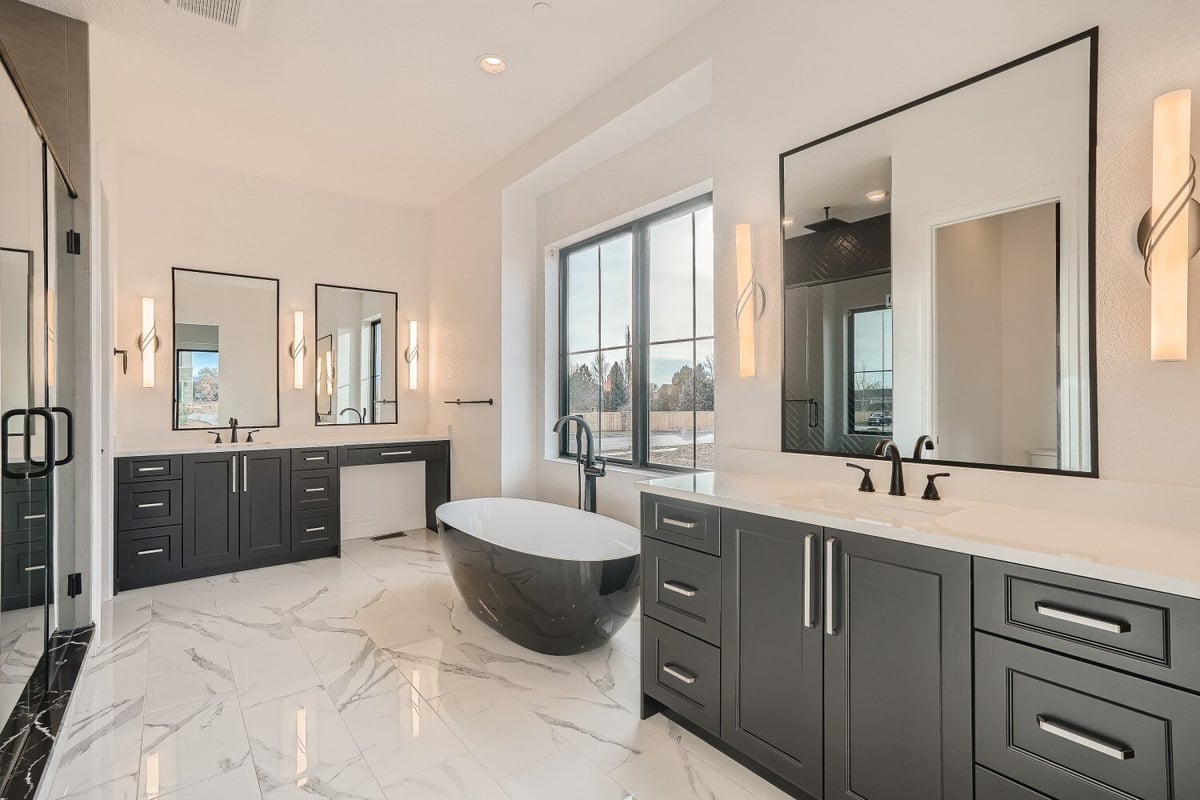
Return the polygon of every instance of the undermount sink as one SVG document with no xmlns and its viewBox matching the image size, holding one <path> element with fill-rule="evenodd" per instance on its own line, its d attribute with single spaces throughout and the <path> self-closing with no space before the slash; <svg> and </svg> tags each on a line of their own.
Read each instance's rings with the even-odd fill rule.
<svg viewBox="0 0 1200 800">
<path fill-rule="evenodd" d="M 885 494 L 842 491 L 815 490 L 781 498 L 780 502 L 786 505 L 829 511 L 862 520 L 894 526 L 917 525 L 928 524 L 941 517 L 959 511 L 961 507 L 939 501 L 926 501 L 917 496 L 893 496 Z"/>
</svg>

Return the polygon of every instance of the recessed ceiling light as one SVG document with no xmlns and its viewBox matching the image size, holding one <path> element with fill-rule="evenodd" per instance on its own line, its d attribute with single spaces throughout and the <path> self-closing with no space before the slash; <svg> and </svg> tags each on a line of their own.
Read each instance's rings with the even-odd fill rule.
<svg viewBox="0 0 1200 800">
<path fill-rule="evenodd" d="M 478 63 L 479 67 L 485 72 L 492 74 L 499 74 L 505 71 L 506 67 L 506 63 L 504 59 L 497 55 L 484 55 L 479 58 Z"/>
<path fill-rule="evenodd" d="M 788 226 L 793 225 L 795 220 L 791 217 L 785 217 L 781 220 L 783 225 Z"/>
<path fill-rule="evenodd" d="M 879 189 L 868 192 L 865 196 L 867 200 L 873 202 L 880 202 L 886 199 L 890 193 L 885 190 Z"/>
<path fill-rule="evenodd" d="M 545 15 L 551 13 L 553 9 L 550 3 L 542 1 L 533 3 L 532 8 L 532 12 L 537 15 Z"/>
</svg>

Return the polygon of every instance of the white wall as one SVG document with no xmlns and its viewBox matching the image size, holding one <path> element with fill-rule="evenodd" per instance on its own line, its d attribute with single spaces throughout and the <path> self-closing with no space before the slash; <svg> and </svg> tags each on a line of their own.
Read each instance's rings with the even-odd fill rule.
<svg viewBox="0 0 1200 800">
<path fill-rule="evenodd" d="M 1052 485 L 1047 501 L 1057 507 L 1086 506 L 1112 481 L 1156 481 L 1200 488 L 1199 433 L 1163 433 L 1163 421 L 1178 417 L 1200 389 L 1200 363 L 1151 364 L 1148 357 L 1148 291 L 1132 241 L 1133 229 L 1149 202 L 1150 108 L 1156 94 L 1200 83 L 1200 50 L 1194 46 L 1200 6 L 1190 0 L 1129 3 L 1124 0 L 1016 0 L 990 4 L 940 0 L 873 6 L 797 3 L 787 0 L 728 0 L 433 211 L 431 384 L 435 393 L 495 392 L 503 377 L 495 343 L 502 325 L 500 251 L 503 190 L 708 59 L 712 69 L 711 176 L 715 193 L 718 465 L 779 470 L 846 481 L 840 459 L 778 455 L 781 337 L 777 157 L 780 152 L 1099 24 L 1101 28 L 1096 261 L 1100 455 L 1101 482 L 956 470 L 955 491 L 995 498 L 1000 487 L 1030 499 Z M 733 226 L 740 221 L 754 224 L 755 261 L 772 294 L 758 336 L 760 377 L 737 379 L 734 322 Z M 456 493 L 485 493 L 500 489 L 501 435 L 495 416 L 434 415 L 469 431 L 471 463 L 456 462 Z M 632 197 L 672 162 L 668 160 L 628 180 L 625 189 Z M 1195 506 L 1195 494 L 1166 493 L 1156 512 L 1185 498 Z M 1192 306 L 1200 308 L 1200 281 L 1192 281 Z M 1199 320 L 1192 325 L 1193 347 L 1200 350 Z M 853 31 L 853 48 L 848 51 L 843 31 Z"/>
<path fill-rule="evenodd" d="M 115 212 L 117 333 L 118 346 L 131 348 L 130 374 L 115 379 L 118 448 L 192 445 L 209 439 L 202 431 L 171 431 L 171 267 L 180 266 L 280 279 L 279 359 L 280 429 L 258 437 L 271 441 L 328 440 L 368 434 L 363 430 L 314 426 L 314 345 L 307 348 L 305 389 L 294 390 L 287 348 L 292 339 L 292 311 L 305 310 L 308 343 L 315 342 L 314 284 L 324 282 L 399 292 L 399 319 L 427 325 L 429 285 L 428 214 L 217 170 L 122 146 L 105 170 L 117 176 L 111 202 Z M 157 327 L 162 343 L 156 358 L 156 387 L 142 389 L 135 341 L 140 329 L 140 297 L 156 298 Z M 372 426 L 368 435 L 383 438 L 428 430 L 428 398 L 424 374 L 415 392 L 400 388 L 398 425 Z"/>
</svg>

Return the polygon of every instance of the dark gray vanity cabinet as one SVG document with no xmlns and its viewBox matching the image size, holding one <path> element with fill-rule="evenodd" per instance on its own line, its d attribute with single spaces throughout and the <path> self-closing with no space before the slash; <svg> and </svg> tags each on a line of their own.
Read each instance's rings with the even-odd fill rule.
<svg viewBox="0 0 1200 800">
<path fill-rule="evenodd" d="M 748 513 L 721 511 L 722 591 L 724 596 L 722 626 L 722 739 L 815 797 L 821 797 L 823 779 L 824 635 L 818 621 L 820 610 L 818 563 L 823 532 L 820 528 Z"/>
<path fill-rule="evenodd" d="M 239 496 L 239 512 L 240 557 L 244 560 L 275 559 L 290 552 L 292 543 L 291 524 L 291 466 L 290 451 L 285 450 L 253 451 L 241 455 L 242 490 Z"/>
<path fill-rule="evenodd" d="M 238 469 L 239 455 L 223 452 L 184 455 L 183 459 L 182 482 L 183 486 L 182 569 L 223 566 L 235 563 L 239 559 L 240 539 L 240 509 L 238 501 Z"/>
<path fill-rule="evenodd" d="M 911 797 L 926 800 L 955 800 L 972 797 L 972 679 L 971 558 L 966 555 L 876 537 L 826 529 L 823 553 L 823 590 L 831 604 L 824 610 L 825 800 L 880 800 Z"/>
</svg>

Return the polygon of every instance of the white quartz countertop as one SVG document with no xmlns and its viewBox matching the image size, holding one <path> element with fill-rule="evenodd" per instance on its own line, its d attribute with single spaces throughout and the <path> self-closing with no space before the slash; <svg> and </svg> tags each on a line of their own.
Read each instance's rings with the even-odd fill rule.
<svg viewBox="0 0 1200 800">
<path fill-rule="evenodd" d="M 221 429 L 223 443 L 218 445 L 212 444 L 210 435 L 204 434 L 210 440 L 206 443 L 193 438 L 202 431 L 181 431 L 175 433 L 188 441 L 174 444 L 163 443 L 150 446 L 130 446 L 118 445 L 114 454 L 116 458 L 231 451 L 239 451 L 350 446 L 392 443 L 413 443 L 450 441 L 447 434 L 409 433 L 385 434 L 377 432 L 367 438 L 356 438 L 348 434 L 338 438 L 275 438 L 272 434 L 272 429 L 263 429 L 255 435 L 255 441 L 248 444 L 243 441 L 234 444 L 228 443 L 229 429 Z M 244 439 L 246 431 L 239 429 L 239 436 Z"/>
<path fill-rule="evenodd" d="M 884 491 L 866 494 L 849 487 L 756 474 L 721 471 L 654 479 L 637 484 L 645 492 L 922 545 L 1200 599 L 1200 530 L 1144 524 L 1011 505 L 955 500 L 950 485 L 941 486 L 943 500 L 935 502 L 920 499 L 923 484 L 907 497 L 891 497 Z"/>
</svg>

